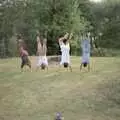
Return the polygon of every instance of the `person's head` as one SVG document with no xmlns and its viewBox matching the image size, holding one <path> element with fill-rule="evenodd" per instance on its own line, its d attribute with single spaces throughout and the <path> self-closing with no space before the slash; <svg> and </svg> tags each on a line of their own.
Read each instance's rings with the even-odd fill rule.
<svg viewBox="0 0 120 120">
<path fill-rule="evenodd" d="M 83 63 L 83 66 L 86 67 L 87 67 L 87 63 Z"/>
<path fill-rule="evenodd" d="M 62 120 L 62 116 L 61 113 L 57 113 L 55 117 L 55 120 Z"/>
<path fill-rule="evenodd" d="M 42 63 L 41 66 L 41 70 L 45 70 L 46 66 L 46 65 Z"/>
<path fill-rule="evenodd" d="M 66 63 L 63 64 L 65 69 L 66 68 L 68 67 L 68 63 L 64 62 Z"/>
</svg>

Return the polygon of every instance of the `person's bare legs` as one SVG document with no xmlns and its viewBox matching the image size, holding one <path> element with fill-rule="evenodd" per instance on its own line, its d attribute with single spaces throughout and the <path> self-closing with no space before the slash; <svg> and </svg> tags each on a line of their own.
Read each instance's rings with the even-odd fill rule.
<svg viewBox="0 0 120 120">
<path fill-rule="evenodd" d="M 38 61 L 39 64 L 39 57 L 42 56 L 42 45 L 41 40 L 39 36 L 37 36 L 37 49 Z M 37 72 L 40 67 L 39 65 L 38 65 L 37 65 L 36 70 Z M 39 31 L 37 31 L 38 33 L 39 35 Z"/>
<path fill-rule="evenodd" d="M 23 72 L 23 69 L 25 65 L 23 61 L 22 60 L 21 67 L 21 72 Z"/>
<path fill-rule="evenodd" d="M 44 39 L 42 48 L 43 54 L 43 56 L 46 56 L 47 51 L 47 47 L 46 43 L 47 45 L 47 41 L 48 40 Z"/>
<path fill-rule="evenodd" d="M 47 54 L 47 39 L 44 39 L 42 49 L 43 53 L 43 57 L 44 55 L 46 58 L 44 59 L 47 59 L 46 54 Z M 48 65 L 46 63 L 46 68 L 48 72 Z"/>
<path fill-rule="evenodd" d="M 29 68 L 32 73 L 31 61 L 30 61 L 28 57 L 28 63 L 26 64 Z"/>
<path fill-rule="evenodd" d="M 41 56 L 42 52 L 42 45 L 40 39 L 38 39 L 37 44 L 37 52 L 38 56 Z"/>
<path fill-rule="evenodd" d="M 38 64 L 39 64 L 39 60 L 40 58 L 38 57 L 42 56 L 42 46 L 41 41 L 39 37 L 37 37 L 37 48 L 38 60 Z M 36 72 L 39 70 L 40 66 L 41 65 L 37 65 L 36 70 Z"/>
</svg>

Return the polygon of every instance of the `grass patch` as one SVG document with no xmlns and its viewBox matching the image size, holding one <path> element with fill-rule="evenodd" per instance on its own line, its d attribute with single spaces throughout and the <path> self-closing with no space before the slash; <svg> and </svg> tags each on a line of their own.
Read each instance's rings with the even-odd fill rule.
<svg viewBox="0 0 120 120">
<path fill-rule="evenodd" d="M 119 120 L 120 118 L 120 94 L 119 96 L 120 90 L 120 57 L 114 58 L 95 58 L 91 58 L 91 72 L 86 72 L 84 69 L 81 73 L 79 70 L 80 61 L 79 57 L 72 57 L 72 63 L 73 71 L 72 73 L 62 69 L 57 73 L 58 67 L 51 67 L 48 72 L 44 71 L 35 72 L 34 69 L 32 73 L 28 71 L 21 73 L 19 67 L 19 59 L 12 59 L 0 60 L 0 120 L 53 120 L 56 112 L 62 112 L 63 116 L 64 116 L 65 120 Z M 32 58 L 33 67 L 35 65 L 34 57 Z"/>
</svg>

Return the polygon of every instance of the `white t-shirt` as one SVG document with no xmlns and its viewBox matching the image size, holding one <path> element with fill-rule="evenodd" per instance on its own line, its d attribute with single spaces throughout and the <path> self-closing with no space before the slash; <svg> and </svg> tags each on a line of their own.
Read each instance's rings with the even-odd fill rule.
<svg viewBox="0 0 120 120">
<path fill-rule="evenodd" d="M 70 63 L 70 48 L 69 43 L 65 44 L 62 42 L 58 43 L 60 44 L 61 52 L 62 52 L 61 59 L 60 65 L 61 63 L 61 65 L 66 62 L 66 63 Z"/>
<path fill-rule="evenodd" d="M 40 56 L 39 55 L 38 60 L 37 66 L 41 66 L 42 64 L 46 64 L 44 65 L 48 66 L 48 61 L 46 56 Z"/>
<path fill-rule="evenodd" d="M 89 63 L 90 59 L 90 44 L 88 40 L 84 40 L 82 44 L 82 63 Z"/>
</svg>

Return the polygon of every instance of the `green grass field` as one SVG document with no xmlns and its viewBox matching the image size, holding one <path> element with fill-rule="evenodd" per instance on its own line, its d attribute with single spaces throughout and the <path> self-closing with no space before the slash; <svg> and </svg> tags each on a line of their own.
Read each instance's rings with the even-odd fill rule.
<svg viewBox="0 0 120 120">
<path fill-rule="evenodd" d="M 20 60 L 18 58 L 12 59 L 0 60 L 0 120 L 54 120 L 55 112 L 60 112 L 64 115 L 64 120 L 120 120 L 120 58 L 91 58 L 91 71 L 87 73 L 84 69 L 81 73 L 79 70 L 79 66 L 80 62 L 79 57 L 72 57 L 72 62 L 73 72 L 69 72 L 65 69 L 61 69 L 58 73 L 58 66 L 51 66 L 48 71 L 41 71 L 35 72 L 35 69 L 31 72 L 27 71 L 23 73 L 20 72 L 19 65 Z M 33 66 L 35 66 L 35 58 L 32 58 Z"/>
</svg>

